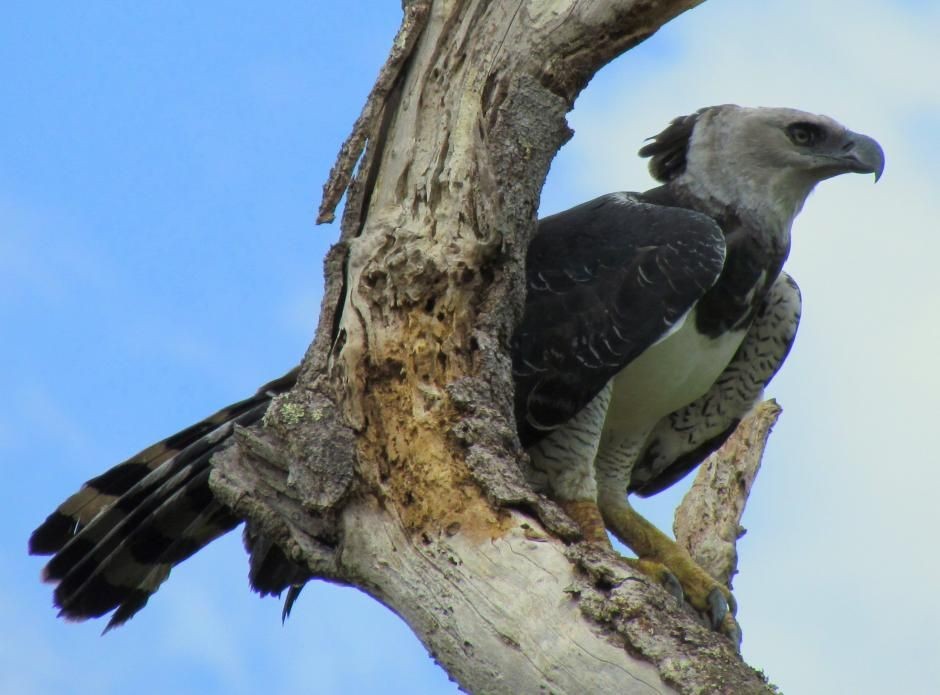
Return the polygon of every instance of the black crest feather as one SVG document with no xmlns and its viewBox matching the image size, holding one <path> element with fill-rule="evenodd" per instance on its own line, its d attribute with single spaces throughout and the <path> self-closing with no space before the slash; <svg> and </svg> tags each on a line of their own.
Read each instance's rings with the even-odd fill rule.
<svg viewBox="0 0 940 695">
<path fill-rule="evenodd" d="M 692 114 L 675 118 L 666 129 L 651 138 L 652 141 L 642 147 L 639 151 L 640 157 L 650 157 L 649 169 L 652 176 L 660 182 L 666 183 L 677 177 L 685 170 L 690 139 L 695 126 L 699 118 L 706 109 L 702 109 Z"/>
</svg>

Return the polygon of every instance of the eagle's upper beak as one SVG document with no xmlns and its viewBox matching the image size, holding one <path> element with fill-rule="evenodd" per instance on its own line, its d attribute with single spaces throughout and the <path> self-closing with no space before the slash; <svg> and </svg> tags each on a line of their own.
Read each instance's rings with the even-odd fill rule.
<svg viewBox="0 0 940 695">
<path fill-rule="evenodd" d="M 846 130 L 840 152 L 835 157 L 846 165 L 846 170 L 859 173 L 874 173 L 876 183 L 880 178 L 883 172 L 885 164 L 885 158 L 883 150 L 877 141 L 865 135 Z"/>
</svg>

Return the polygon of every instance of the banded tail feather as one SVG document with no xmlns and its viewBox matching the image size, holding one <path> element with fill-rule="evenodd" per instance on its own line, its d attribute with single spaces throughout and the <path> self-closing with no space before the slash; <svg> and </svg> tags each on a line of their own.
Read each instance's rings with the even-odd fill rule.
<svg viewBox="0 0 940 695">
<path fill-rule="evenodd" d="M 288 592 L 282 610 L 282 623 L 286 621 L 297 598 L 310 575 L 308 571 L 290 560 L 280 547 L 262 535 L 255 533 L 249 523 L 245 528 L 243 540 L 250 559 L 249 576 L 250 584 L 262 597 L 272 595 L 280 596 L 286 588 Z"/>
<path fill-rule="evenodd" d="M 241 522 L 213 496 L 209 484 L 212 456 L 227 445 L 236 425 L 247 427 L 261 421 L 273 397 L 290 389 L 296 381 L 297 368 L 260 388 L 254 396 L 231 405 L 152 446 L 84 484 L 79 491 L 62 503 L 30 536 L 29 553 L 52 556 L 43 571 L 43 580 L 55 583 L 54 600 L 64 618 L 79 620 L 102 616 L 114 610 L 105 631 L 125 622 L 142 608 L 170 573 L 170 569 Z M 267 581 L 263 586 L 274 594 L 279 582 Z M 278 568 L 279 576 L 296 577 L 289 571 Z"/>
</svg>

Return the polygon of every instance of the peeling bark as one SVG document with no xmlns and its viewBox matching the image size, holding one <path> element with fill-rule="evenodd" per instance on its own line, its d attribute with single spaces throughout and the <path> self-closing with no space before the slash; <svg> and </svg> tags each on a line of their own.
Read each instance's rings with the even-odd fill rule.
<svg viewBox="0 0 940 695">
<path fill-rule="evenodd" d="M 239 432 L 237 443 L 214 461 L 213 488 L 226 503 L 248 520 L 253 554 L 273 543 L 310 576 L 359 587 L 402 617 L 461 688 L 473 692 L 764 693 L 761 678 L 741 661 L 727 640 L 703 628 L 665 592 L 632 573 L 618 557 L 578 543 L 578 530 L 554 503 L 529 488 L 521 472 L 522 453 L 514 428 L 508 340 L 521 311 L 523 255 L 535 226 L 539 193 L 552 158 L 571 134 L 564 116 L 596 70 L 701 0 L 489 0 L 410 0 L 393 50 L 325 186 L 320 218 L 327 221 L 345 189 L 347 197 L 339 241 L 325 260 L 326 287 L 316 337 L 305 357 L 295 389 L 275 399 L 260 429 Z"/>
<path fill-rule="evenodd" d="M 692 487 L 675 512 L 674 533 L 678 542 L 689 551 L 694 560 L 715 579 L 731 588 L 733 576 L 737 573 L 736 541 L 746 533 L 740 522 L 752 486 L 760 467 L 763 453 L 768 437 L 782 410 L 774 399 L 759 403 L 740 424 L 724 445 L 701 464 Z"/>
</svg>

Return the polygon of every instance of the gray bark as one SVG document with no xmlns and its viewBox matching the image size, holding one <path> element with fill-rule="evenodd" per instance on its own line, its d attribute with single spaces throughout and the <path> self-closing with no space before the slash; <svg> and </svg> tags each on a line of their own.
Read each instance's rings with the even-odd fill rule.
<svg viewBox="0 0 940 695">
<path fill-rule="evenodd" d="M 746 533 L 740 523 L 748 496 L 760 467 L 762 454 L 769 435 L 781 412 L 780 406 L 773 399 L 758 404 L 737 428 L 733 436 L 700 466 L 692 487 L 676 510 L 673 530 L 677 541 L 690 552 L 693 559 L 714 578 L 731 588 L 733 576 L 737 573 L 737 560 L 736 541 Z"/>
<path fill-rule="evenodd" d="M 507 345 L 521 310 L 523 254 L 535 226 L 539 193 L 552 158 L 570 135 L 564 115 L 597 69 L 700 0 L 414 0 L 405 4 L 405 18 L 387 63 L 326 184 L 320 218 L 329 221 L 341 195 L 348 194 L 339 241 L 325 260 L 326 288 L 316 337 L 305 357 L 297 388 L 274 401 L 260 430 L 239 432 L 238 443 L 216 459 L 212 488 L 247 520 L 252 535 L 276 543 L 313 577 L 357 586 L 402 616 L 446 671 L 467 691 L 483 693 L 697 692 L 762 693 L 766 687 L 724 638 L 706 629 L 668 594 L 632 572 L 612 554 L 578 543 L 578 530 L 553 502 L 530 490 L 521 473 L 522 454 L 515 435 Z"/>
</svg>

